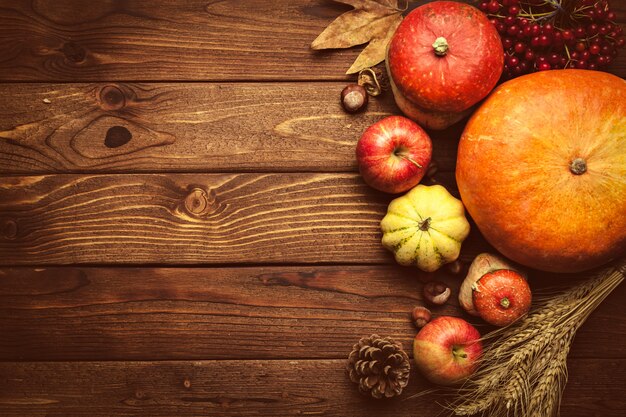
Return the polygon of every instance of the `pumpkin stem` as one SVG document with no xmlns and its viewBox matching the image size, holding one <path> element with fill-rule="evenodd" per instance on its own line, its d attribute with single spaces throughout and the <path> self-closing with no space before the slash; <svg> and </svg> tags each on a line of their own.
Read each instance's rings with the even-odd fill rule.
<svg viewBox="0 0 626 417">
<path fill-rule="evenodd" d="M 510 306 L 510 300 L 506 297 L 505 297 L 501 299 L 500 304 L 503 308 L 508 309 Z"/>
<path fill-rule="evenodd" d="M 434 49 L 435 54 L 438 56 L 444 56 L 446 55 L 449 48 L 447 41 L 444 37 L 438 37 L 434 42 L 432 45 Z"/>
<path fill-rule="evenodd" d="M 569 167 L 571 172 L 576 175 L 580 175 L 586 172 L 587 170 L 587 166 L 585 160 L 581 158 L 576 158 L 570 163 Z"/>
<path fill-rule="evenodd" d="M 419 229 L 423 231 L 427 231 L 430 227 L 431 219 L 431 217 L 426 218 L 426 219 L 419 223 Z"/>
</svg>

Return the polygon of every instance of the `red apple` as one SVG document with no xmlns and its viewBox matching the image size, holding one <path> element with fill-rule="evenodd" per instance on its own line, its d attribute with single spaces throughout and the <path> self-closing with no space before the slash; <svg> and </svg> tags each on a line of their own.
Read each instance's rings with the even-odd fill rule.
<svg viewBox="0 0 626 417">
<path fill-rule="evenodd" d="M 444 385 L 450 385 L 461 382 L 475 372 L 478 360 L 482 354 L 482 345 L 479 332 L 470 324 L 463 319 L 447 316 L 443 316 L 433 320 L 424 326 L 417 335 L 414 341 L 414 359 L 418 368 L 427 379 L 434 383 Z"/>
<path fill-rule="evenodd" d="M 407 191 L 417 185 L 423 177 L 431 160 L 432 152 L 432 144 L 429 136 L 422 128 L 412 121 L 402 116 L 390 116 L 375 123 L 364 132 L 357 145 L 356 154 L 360 172 L 367 184 L 381 191 L 389 193 L 399 193 Z"/>
</svg>

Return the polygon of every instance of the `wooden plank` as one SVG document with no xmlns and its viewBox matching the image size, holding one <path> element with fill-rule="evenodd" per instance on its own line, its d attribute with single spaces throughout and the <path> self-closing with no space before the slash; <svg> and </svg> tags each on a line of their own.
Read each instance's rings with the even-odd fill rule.
<svg viewBox="0 0 626 417">
<path fill-rule="evenodd" d="M 389 266 L 377 267 L 328 266 L 324 267 L 285 267 L 149 269 L 141 268 L 21 268 L 0 270 L 0 335 L 0 360 L 136 360 L 254 358 L 341 358 L 354 342 L 366 334 L 381 333 L 395 337 L 409 346 L 416 332 L 408 317 L 413 307 L 421 303 L 421 275 L 416 269 Z M 454 299 L 448 306 L 436 310 L 438 314 L 461 314 Z M 459 279 L 447 277 L 447 281 L 453 284 Z"/>
<path fill-rule="evenodd" d="M 0 52 L 0 80 L 73 81 L 115 80 L 278 80 L 343 79 L 345 71 L 358 54 L 357 50 L 340 51 L 330 54 L 316 53 L 309 48 L 310 43 L 334 18 L 349 7 L 314 0 L 234 1 L 176 0 L 152 2 L 133 1 L 125 2 L 93 2 L 87 8 L 82 0 L 18 2 L 1 0 L 2 18 Z"/>
<path fill-rule="evenodd" d="M 234 1 L 174 0 L 154 2 L 129 1 L 125 2 L 93 2 L 86 8 L 82 0 L 16 2 L 11 0 L 1 0 L 0 7 L 2 24 L 0 28 L 0 80 L 51 81 L 140 80 L 330 80 L 348 79 L 344 74 L 361 49 L 314 52 L 309 47 L 310 43 L 328 24 L 349 7 L 326 1 L 312 0 Z M 626 77 L 626 54 L 622 53 L 610 69 L 616 74 Z M 611 6 L 617 13 L 621 24 L 626 23 L 626 3 L 612 0 Z"/>
<path fill-rule="evenodd" d="M 173 264 L 294 263 L 393 263 L 391 255 L 381 247 L 379 224 L 392 197 L 376 191 L 365 185 L 358 174 L 248 174 L 62 175 L 0 178 L 0 265 L 29 265 L 87 263 L 122 264 L 159 263 Z M 464 256 L 468 257 L 485 247 L 484 241 L 474 232 Z M 442 173 L 437 177 L 455 193 L 453 173 Z"/>
<path fill-rule="evenodd" d="M 388 114 L 399 113 L 390 92 L 370 101 L 367 114 L 348 115 L 339 104 L 339 95 L 345 83 L 319 83 L 234 83 L 222 84 L 188 83 L 165 84 L 160 83 L 38 84 L 0 84 L 0 130 L 0 173 L 105 172 L 176 172 L 323 171 L 328 172 L 357 171 L 355 156 L 356 142 L 367 127 Z M 434 145 L 434 159 L 442 170 L 454 170 L 457 144 L 463 125 L 458 125 L 442 132 L 431 132 Z"/>
<path fill-rule="evenodd" d="M 201 268 L 0 268 L 0 361 L 129 360 L 303 358 L 342 358 L 360 337 L 375 333 L 393 337 L 409 347 L 416 332 L 410 320 L 410 313 L 415 305 L 422 305 L 422 284 L 430 277 L 414 269 L 395 266 L 309 266 L 301 267 Z M 602 304 L 577 335 L 571 357 L 625 358 L 623 343 L 626 333 L 625 286 L 621 286 Z M 433 314 L 461 316 L 476 324 L 483 333 L 489 330 L 480 320 L 464 315 L 458 305 L 457 296 L 461 278 L 440 271 L 435 278 L 447 282 L 454 294 L 445 306 L 432 308 Z M 533 290 L 549 282 L 546 274 L 534 274 Z"/>
<path fill-rule="evenodd" d="M 318 415 L 342 417 L 367 415 L 400 417 L 405 416 L 420 417 L 433 416 L 446 413 L 437 402 L 445 401 L 445 397 L 429 396 L 402 401 L 406 397 L 431 387 L 413 370 L 404 396 L 388 401 L 377 401 L 361 396 L 345 374 L 344 360 L 302 361 L 212 361 L 188 362 L 82 362 L 0 363 L 0 410 L 3 416 L 55 417 L 140 416 L 259 416 Z M 626 407 L 624 394 L 626 375 L 626 360 L 596 359 L 570 360 L 570 382 L 566 387 L 560 415 L 571 417 L 621 417 Z"/>
</svg>

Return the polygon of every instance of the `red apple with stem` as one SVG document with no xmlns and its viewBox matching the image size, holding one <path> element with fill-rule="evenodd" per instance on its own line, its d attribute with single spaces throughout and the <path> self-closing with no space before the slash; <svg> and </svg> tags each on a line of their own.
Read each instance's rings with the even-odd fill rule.
<svg viewBox="0 0 626 417">
<path fill-rule="evenodd" d="M 429 136 L 421 127 L 411 120 L 401 116 L 390 116 L 379 121 L 371 126 L 364 132 L 357 145 L 356 154 L 360 172 L 366 183 L 378 190 L 393 194 L 407 191 L 417 185 L 424 176 L 432 157 L 432 144 Z"/>
<path fill-rule="evenodd" d="M 474 373 L 478 365 L 478 360 L 482 354 L 482 345 L 479 332 L 469 323 L 462 319 L 448 316 L 443 316 L 433 320 L 424 326 L 417 335 L 414 341 L 414 359 L 418 368 L 427 379 L 434 383 L 442 385 L 450 385 L 461 382 Z"/>
</svg>

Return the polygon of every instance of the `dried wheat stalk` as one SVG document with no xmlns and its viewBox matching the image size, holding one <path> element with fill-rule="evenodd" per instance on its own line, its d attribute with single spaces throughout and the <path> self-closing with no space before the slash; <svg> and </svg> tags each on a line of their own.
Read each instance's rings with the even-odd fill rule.
<svg viewBox="0 0 626 417">
<path fill-rule="evenodd" d="M 623 281 L 626 274 L 626 260 L 621 260 L 615 265 L 602 271 L 598 275 L 571 289 L 548 297 L 539 298 L 533 309 L 526 317 L 507 327 L 488 334 L 485 338 L 491 341 L 490 347 L 484 353 L 479 371 L 457 391 L 456 399 L 450 406 L 456 415 L 521 416 L 536 416 L 549 417 L 558 415 L 561 395 L 567 379 L 566 359 L 573 339 L 578 329 L 601 302 Z"/>
</svg>

